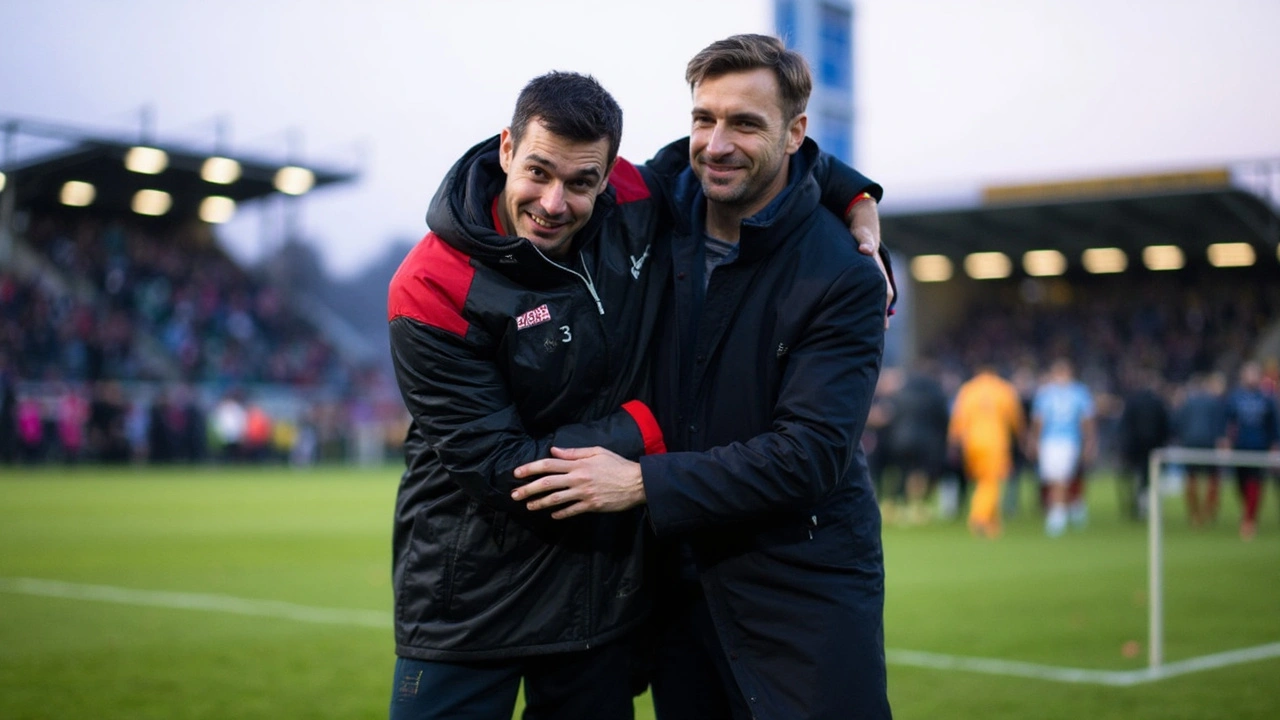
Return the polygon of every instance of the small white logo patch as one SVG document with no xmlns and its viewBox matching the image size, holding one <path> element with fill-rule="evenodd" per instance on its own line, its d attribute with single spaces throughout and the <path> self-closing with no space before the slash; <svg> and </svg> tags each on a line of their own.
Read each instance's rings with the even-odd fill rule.
<svg viewBox="0 0 1280 720">
<path fill-rule="evenodd" d="M 650 250 L 650 246 L 646 246 L 641 256 L 637 258 L 633 255 L 629 256 L 632 264 L 631 271 L 633 278 L 638 280 L 640 275 L 641 270 L 645 262 L 649 255 Z"/>
<path fill-rule="evenodd" d="M 528 311 L 516 317 L 517 326 L 517 330 L 523 330 L 550 321 L 551 317 L 548 306 L 544 304 L 539 307 Z"/>
</svg>

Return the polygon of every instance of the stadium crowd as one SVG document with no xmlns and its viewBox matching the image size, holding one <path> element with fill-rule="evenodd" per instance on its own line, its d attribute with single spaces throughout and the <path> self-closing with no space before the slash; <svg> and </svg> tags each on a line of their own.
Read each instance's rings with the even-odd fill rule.
<svg viewBox="0 0 1280 720">
<path fill-rule="evenodd" d="M 27 241 L 69 280 L 65 293 L 59 293 L 39 279 L 20 284 L 18 302 L 27 314 L 17 319 L 32 337 L 17 347 L 26 372 L 72 380 L 145 380 L 160 377 L 157 362 L 175 370 L 183 381 L 226 383 L 265 382 L 313 386 L 346 384 L 351 368 L 342 362 L 334 348 L 289 308 L 281 289 L 254 280 L 221 250 L 206 226 L 196 224 L 158 230 L 120 220 L 102 220 L 89 216 L 43 215 L 32 218 Z M 139 346 L 139 337 L 151 340 Z"/>
<path fill-rule="evenodd" d="M 83 215 L 32 215 L 22 241 L 43 260 L 35 273 L 0 268 L 0 384 L 5 399 L 0 407 L 0 462 L 154 461 L 168 462 L 292 460 L 298 462 L 355 459 L 378 463 L 395 455 L 402 440 L 404 413 L 387 372 L 347 362 L 320 332 L 290 309 L 285 289 L 253 278 L 220 249 L 206 226 L 155 225 Z M 235 423 L 217 425 L 215 411 L 229 401 L 244 405 L 247 416 L 257 409 L 262 416 L 239 432 Z M 238 437 L 252 427 L 252 437 Z"/>
</svg>

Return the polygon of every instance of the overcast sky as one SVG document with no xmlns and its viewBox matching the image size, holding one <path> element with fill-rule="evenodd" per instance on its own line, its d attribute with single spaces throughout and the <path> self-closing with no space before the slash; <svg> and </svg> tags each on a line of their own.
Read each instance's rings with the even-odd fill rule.
<svg viewBox="0 0 1280 720">
<path fill-rule="evenodd" d="M 733 33 L 772 31 L 772 3 L 767 0 L 645 0 L 636 3 L 571 0 L 215 0 L 0 0 L 0 113 L 122 132 L 138 128 L 139 107 L 152 105 L 159 139 L 213 144 L 215 117 L 230 120 L 232 150 L 284 158 L 288 131 L 298 130 L 304 160 L 353 165 L 364 147 L 363 175 L 357 185 L 321 190 L 307 200 L 302 214 L 306 237 L 321 246 L 328 267 L 340 275 L 356 271 L 394 240 L 422 236 L 426 203 L 450 164 L 463 150 L 504 127 L 519 89 L 529 78 L 555 68 L 594 73 L 625 109 L 624 155 L 643 161 L 664 143 L 687 133 L 689 95 L 682 79 L 685 61 L 705 44 Z M 856 165 L 887 187 L 886 201 L 1004 182 L 1200 167 L 1230 161 L 1280 157 L 1280 2 L 1271 0 L 858 0 L 855 20 Z M 248 209 L 223 231 L 235 254 L 250 261 L 263 249 L 263 220 Z"/>
</svg>

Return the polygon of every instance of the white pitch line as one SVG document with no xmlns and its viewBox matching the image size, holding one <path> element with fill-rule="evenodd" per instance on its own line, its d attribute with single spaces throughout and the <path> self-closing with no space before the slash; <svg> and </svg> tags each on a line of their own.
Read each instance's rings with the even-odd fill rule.
<svg viewBox="0 0 1280 720">
<path fill-rule="evenodd" d="M 146 590 L 28 578 L 0 578 L 0 592 L 69 599 L 100 601 L 126 605 L 220 612 L 251 616 L 272 617 L 310 623 L 356 626 L 384 629 L 392 626 L 391 613 L 368 610 L 314 607 L 279 601 L 248 599 L 225 595 Z"/>
<path fill-rule="evenodd" d="M 1166 664 L 1154 669 L 1150 668 L 1122 671 L 1109 671 L 1053 666 L 997 659 L 957 656 L 906 650 L 886 650 L 886 660 L 892 664 L 932 669 L 964 671 L 996 675 L 1031 678 L 1057 682 L 1127 687 L 1159 681 L 1178 676 L 1241 664 L 1280 657 L 1280 642 L 1201 656 Z"/>
<path fill-rule="evenodd" d="M 369 610 L 315 607 L 279 601 L 248 599 L 224 595 L 145 590 L 31 578 L 0 578 L 0 592 L 55 598 L 107 602 L 125 605 L 219 612 L 323 624 L 354 626 L 382 629 L 392 627 L 391 613 Z M 907 650 L 886 650 L 886 659 L 890 664 L 942 670 L 953 670 L 1072 683 L 1127 687 L 1203 671 L 1280 657 L 1280 642 L 1167 663 L 1156 669 L 1113 671 L 1072 668 L 996 659 L 959 656 Z"/>
</svg>

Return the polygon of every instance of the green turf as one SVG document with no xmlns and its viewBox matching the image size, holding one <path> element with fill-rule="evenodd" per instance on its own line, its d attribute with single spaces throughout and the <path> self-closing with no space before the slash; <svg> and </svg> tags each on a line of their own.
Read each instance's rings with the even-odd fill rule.
<svg viewBox="0 0 1280 720">
<path fill-rule="evenodd" d="M 210 594 L 328 608 L 389 612 L 389 534 L 396 470 L 327 469 L 302 473 L 285 470 L 27 469 L 0 467 L 0 578 L 32 578 L 144 590 Z M 390 629 L 0 592 L 0 718 L 385 718 L 393 659 Z M 1141 668 L 1144 659 L 1122 654 L 1126 641 L 1146 642 L 1146 529 L 1118 517 L 1111 485 L 1098 482 L 1091 491 L 1092 521 L 1088 529 L 1049 541 L 1031 513 L 1013 519 L 998 542 L 971 539 L 959 523 L 885 528 L 888 574 L 887 645 L 894 648 L 1106 670 Z M 1155 718 L 1258 720 L 1280 718 L 1280 660 L 1272 659 L 1129 688 L 1089 686 L 890 665 L 890 693 L 897 718 L 1120 720 Z M 1177 500 L 1167 503 L 1167 656 L 1170 661 L 1280 640 L 1280 521 L 1272 485 L 1257 540 L 1241 543 L 1234 530 L 1239 508 L 1227 486 L 1220 524 L 1204 531 L 1189 530 Z M 637 704 L 639 719 L 653 718 L 647 697 Z"/>
</svg>

